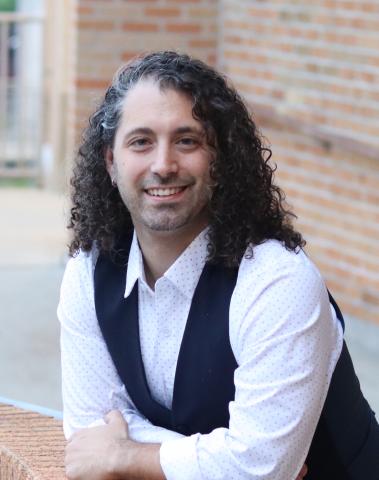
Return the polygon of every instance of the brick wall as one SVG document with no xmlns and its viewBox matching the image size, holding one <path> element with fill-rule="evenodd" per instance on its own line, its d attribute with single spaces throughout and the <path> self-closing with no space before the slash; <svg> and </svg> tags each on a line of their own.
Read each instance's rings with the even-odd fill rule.
<svg viewBox="0 0 379 480">
<path fill-rule="evenodd" d="M 218 2 L 214 0 L 190 0 L 186 1 L 174 0 L 99 0 L 95 2 L 90 0 L 78 0 L 77 76 L 76 80 L 77 96 L 77 128 L 81 129 L 98 96 L 102 94 L 116 69 L 138 53 L 155 49 L 177 49 L 188 52 L 212 64 L 216 63 L 217 25 L 217 16 Z"/>
<path fill-rule="evenodd" d="M 318 0 L 311 2 L 272 0 L 247 2 L 239 0 L 223 0 L 221 9 L 223 29 L 222 50 L 222 65 L 233 77 L 247 96 L 255 103 L 272 106 L 282 113 L 288 113 L 300 122 L 314 123 L 327 132 L 350 137 L 359 141 L 379 146 L 379 3 L 375 0 L 367 1 Z"/>
<path fill-rule="evenodd" d="M 379 322 L 379 23 L 379 5 L 378 1 L 318 0 L 311 2 L 272 0 L 77 0 L 77 54 L 75 131 L 80 132 L 97 99 L 118 67 L 137 53 L 149 50 L 170 48 L 188 52 L 224 70 L 253 108 L 257 121 L 273 148 L 273 159 L 278 165 L 277 178 L 299 217 L 298 225 L 308 239 L 308 250 L 345 312 L 363 319 Z"/>
<path fill-rule="evenodd" d="M 299 217 L 298 226 L 308 241 L 308 251 L 326 278 L 329 287 L 345 312 L 363 319 L 379 322 L 379 74 L 379 2 L 318 0 L 311 2 L 269 0 L 249 2 L 232 0 L 223 0 L 221 11 L 220 67 L 227 73 L 250 104 L 263 133 L 272 147 L 274 161 L 278 164 L 277 180 L 286 192 L 288 200 Z"/>
<path fill-rule="evenodd" d="M 298 216 L 298 225 L 308 242 L 307 251 L 320 269 L 332 293 L 345 312 L 362 319 L 378 321 L 379 315 L 379 189 L 379 161 L 332 146 L 326 148 L 324 143 L 308 135 L 300 134 L 294 129 L 276 128 L 264 121 L 262 124 L 264 133 L 271 141 L 274 154 L 274 161 L 278 164 L 277 181 L 285 191 L 289 202 Z"/>
</svg>

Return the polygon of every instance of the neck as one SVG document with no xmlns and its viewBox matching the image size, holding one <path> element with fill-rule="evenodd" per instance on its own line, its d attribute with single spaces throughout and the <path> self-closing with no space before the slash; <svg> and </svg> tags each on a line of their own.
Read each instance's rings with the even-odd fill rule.
<svg viewBox="0 0 379 480">
<path fill-rule="evenodd" d="M 148 231 L 135 227 L 141 251 L 143 256 L 146 280 L 149 286 L 153 289 L 156 281 L 162 276 L 203 229 L 205 226 L 193 232 L 189 236 L 188 232 L 182 232 L 178 230 L 171 232 L 157 232 Z"/>
</svg>

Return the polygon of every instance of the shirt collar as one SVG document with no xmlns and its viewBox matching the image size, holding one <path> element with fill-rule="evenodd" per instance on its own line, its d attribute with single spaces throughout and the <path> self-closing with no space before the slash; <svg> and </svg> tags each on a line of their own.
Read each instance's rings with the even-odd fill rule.
<svg viewBox="0 0 379 480">
<path fill-rule="evenodd" d="M 205 263 L 207 255 L 207 246 L 208 242 L 206 236 L 208 230 L 208 226 L 198 235 L 163 275 L 167 279 L 184 295 L 191 300 Z M 142 253 L 139 247 L 136 233 L 134 230 L 133 238 L 129 254 L 127 269 L 126 282 L 124 297 L 128 297 L 138 279 L 146 282 L 145 277 Z"/>
<path fill-rule="evenodd" d="M 130 294 L 136 282 L 139 278 L 145 280 L 143 261 L 142 254 L 139 247 L 136 232 L 134 231 L 130 250 L 128 259 L 126 279 L 126 284 L 125 289 L 124 298 L 127 298 Z"/>
<path fill-rule="evenodd" d="M 207 255 L 207 246 L 208 242 L 207 237 L 208 227 L 199 234 L 169 268 L 164 275 L 184 296 L 191 300 L 205 263 Z"/>
</svg>

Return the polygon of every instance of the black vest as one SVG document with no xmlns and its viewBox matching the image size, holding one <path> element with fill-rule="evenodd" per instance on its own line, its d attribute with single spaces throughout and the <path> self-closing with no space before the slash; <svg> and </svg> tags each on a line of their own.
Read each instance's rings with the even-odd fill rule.
<svg viewBox="0 0 379 480">
<path fill-rule="evenodd" d="M 233 374 L 237 366 L 229 341 L 229 307 L 237 276 L 238 270 L 206 264 L 200 278 L 194 294 L 180 349 L 175 376 L 172 409 L 167 409 L 152 398 L 147 383 L 141 354 L 138 319 L 138 286 L 137 282 L 128 298 L 124 300 L 124 292 L 127 267 L 115 264 L 106 255 L 100 255 L 95 268 L 95 305 L 100 328 L 117 371 L 137 409 L 154 424 L 187 435 L 198 433 L 206 434 L 219 427 L 228 427 L 229 421 L 228 403 L 234 399 L 235 390 Z M 309 470 L 306 480 L 379 480 L 379 426 L 371 409 L 363 396 L 345 342 L 334 372 L 328 393 L 306 462 Z M 331 301 L 342 324 L 344 319 L 338 307 L 330 295 Z"/>
</svg>

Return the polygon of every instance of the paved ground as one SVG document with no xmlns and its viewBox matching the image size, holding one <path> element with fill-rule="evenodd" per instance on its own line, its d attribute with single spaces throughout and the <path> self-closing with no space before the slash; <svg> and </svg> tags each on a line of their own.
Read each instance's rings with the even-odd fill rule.
<svg viewBox="0 0 379 480">
<path fill-rule="evenodd" d="M 59 335 L 59 326 L 56 317 L 56 306 L 58 301 L 60 284 L 66 259 L 66 242 L 64 198 L 59 195 L 32 189 L 10 189 L 2 188 L 0 192 L 0 222 L 2 226 L 0 240 L 0 396 L 45 406 L 55 409 L 61 410 L 60 387 Z"/>
<path fill-rule="evenodd" d="M 65 249 L 66 239 L 64 214 L 65 210 L 63 197 L 52 193 L 29 189 L 0 189 L 0 222 L 2 226 L 0 240 L 0 397 L 6 397 L 54 409 L 61 410 L 60 389 L 59 329 L 56 317 L 56 309 L 59 293 L 59 287 L 66 259 Z M 365 394 L 375 410 L 379 413 L 379 327 L 352 319 L 347 319 L 347 341 Z"/>
</svg>

